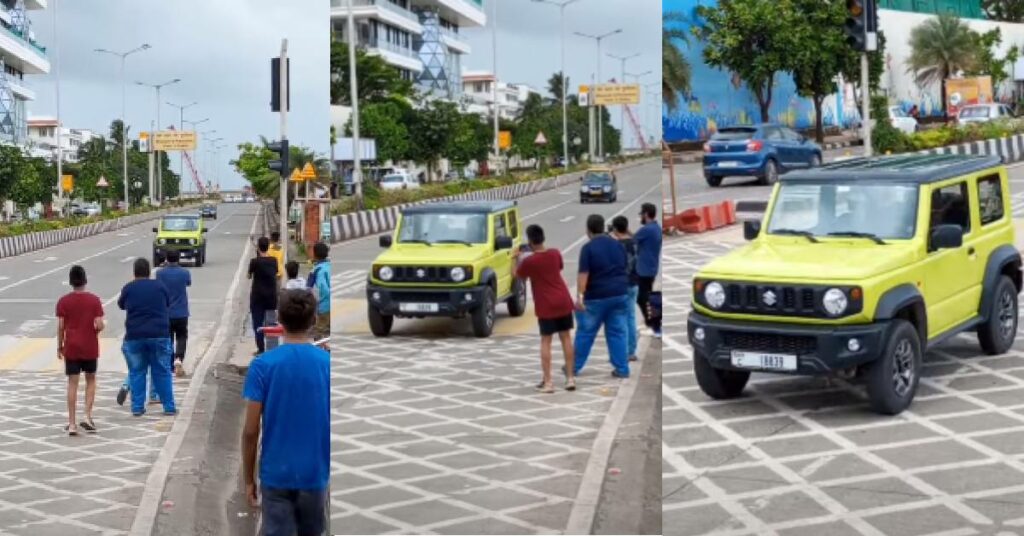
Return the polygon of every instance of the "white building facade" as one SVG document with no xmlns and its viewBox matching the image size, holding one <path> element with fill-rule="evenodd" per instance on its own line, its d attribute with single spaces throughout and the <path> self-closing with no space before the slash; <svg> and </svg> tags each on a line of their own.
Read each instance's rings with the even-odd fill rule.
<svg viewBox="0 0 1024 536">
<path fill-rule="evenodd" d="M 497 84 L 497 96 L 499 115 L 502 119 L 512 120 L 517 117 L 531 94 L 540 94 L 537 90 L 525 84 L 509 83 L 498 81 L 492 72 L 464 72 L 462 76 L 462 97 L 461 101 L 466 112 L 492 117 L 494 112 L 494 84 Z"/>
<path fill-rule="evenodd" d="M 28 141 L 28 133 L 26 103 L 35 99 L 35 95 L 26 83 L 26 78 L 35 75 L 49 73 L 50 65 L 45 48 L 36 41 L 29 15 L 29 10 L 41 10 L 47 7 L 47 0 L 0 0 L 0 143 L 20 145 L 26 145 Z"/>
<path fill-rule="evenodd" d="M 87 129 L 78 129 L 63 127 L 58 127 L 58 120 L 53 117 L 29 117 L 27 121 L 28 137 L 27 145 L 31 155 L 49 159 L 55 159 L 57 155 L 57 133 L 60 128 L 60 143 L 65 162 L 77 162 L 79 148 L 92 139 L 101 137 L 98 133 Z"/>
</svg>

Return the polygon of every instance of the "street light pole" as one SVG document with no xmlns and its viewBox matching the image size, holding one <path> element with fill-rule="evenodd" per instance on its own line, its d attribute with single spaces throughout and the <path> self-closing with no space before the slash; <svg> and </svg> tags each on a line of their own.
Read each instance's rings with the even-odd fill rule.
<svg viewBox="0 0 1024 536">
<path fill-rule="evenodd" d="M 179 130 L 184 131 L 184 110 L 199 103 L 194 101 L 187 105 L 180 105 L 168 102 L 166 104 L 179 109 L 180 115 Z M 179 194 L 180 192 L 180 182 L 184 175 L 184 166 L 183 161 L 184 151 L 179 151 Z"/>
<path fill-rule="evenodd" d="M 147 50 L 152 47 L 145 43 L 136 48 L 123 53 L 116 52 L 105 49 L 95 49 L 95 52 L 100 53 L 110 54 L 121 58 L 122 99 L 122 105 L 121 118 L 122 124 L 123 174 L 125 205 L 126 209 L 130 207 L 129 194 L 129 180 L 127 174 L 127 141 L 126 108 L 126 87 L 125 70 L 126 58 L 130 55 L 137 52 Z"/>
<path fill-rule="evenodd" d="M 500 170 L 500 144 L 498 86 L 498 75 L 497 32 L 498 2 L 495 0 L 492 3 L 492 57 L 493 77 L 492 88 L 493 116 L 493 128 L 494 132 L 493 147 L 496 165 Z"/>
<path fill-rule="evenodd" d="M 620 83 L 625 84 L 626 72 L 625 67 L 628 60 L 633 59 L 641 55 L 639 52 L 628 56 L 620 56 L 613 54 L 608 54 L 609 57 L 619 60 L 622 74 Z M 625 127 L 626 105 L 622 104 L 620 110 L 620 146 L 621 144 L 620 150 L 624 149 Z"/>
<path fill-rule="evenodd" d="M 160 155 L 160 151 L 154 151 L 154 155 L 156 160 L 157 174 L 156 185 L 151 185 L 150 196 L 151 194 L 150 204 L 156 204 L 162 202 L 163 187 L 162 182 L 162 159 Z M 180 77 L 166 82 L 158 84 L 150 84 L 137 81 L 136 84 L 142 86 L 154 88 L 156 92 L 156 124 L 155 129 L 158 131 L 162 129 L 160 118 L 161 101 L 160 100 L 160 88 L 180 82 Z"/>
<path fill-rule="evenodd" d="M 359 208 L 363 208 L 363 189 L 361 169 L 360 124 L 360 112 L 358 96 L 358 88 L 356 58 L 356 48 L 358 40 L 355 30 L 353 0 L 347 0 L 347 31 L 349 44 L 348 48 L 350 83 L 350 100 L 352 107 L 352 134 L 353 166 L 352 177 L 355 194 Z"/>
<path fill-rule="evenodd" d="M 613 35 L 621 33 L 623 29 L 619 28 L 601 35 L 594 35 L 577 32 L 574 34 L 587 38 L 595 40 L 597 45 L 597 77 L 596 84 L 600 85 L 602 83 L 601 66 L 601 44 L 604 39 Z M 598 151 L 600 157 L 603 161 L 604 156 L 603 143 L 603 106 L 597 106 L 597 129 Z"/>
<path fill-rule="evenodd" d="M 568 168 L 569 164 L 567 118 L 567 80 L 565 68 L 565 53 L 566 49 L 565 32 L 565 7 L 579 0 L 566 0 L 560 3 L 552 0 L 534 0 L 534 2 L 551 4 L 559 7 L 560 13 L 561 56 L 561 64 L 560 69 L 561 77 L 562 125 L 563 156 L 565 168 Z"/>
<path fill-rule="evenodd" d="M 57 185 L 58 205 L 62 217 L 64 214 L 63 191 L 62 177 L 63 173 L 62 162 L 63 158 L 62 143 L 62 128 L 60 106 L 60 74 L 59 51 L 58 10 L 57 0 L 54 0 L 53 8 L 54 48 L 55 82 L 55 93 L 57 124 L 56 130 L 57 154 Z"/>
</svg>

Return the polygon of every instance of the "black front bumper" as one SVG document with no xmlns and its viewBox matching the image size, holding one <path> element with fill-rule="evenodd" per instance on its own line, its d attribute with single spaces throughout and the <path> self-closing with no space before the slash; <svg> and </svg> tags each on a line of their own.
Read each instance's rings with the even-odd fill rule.
<svg viewBox="0 0 1024 536">
<path fill-rule="evenodd" d="M 615 197 L 615 192 L 602 192 L 595 194 L 589 192 L 587 193 L 580 193 L 580 198 L 581 202 L 596 201 L 610 201 Z"/>
<path fill-rule="evenodd" d="M 712 318 L 691 310 L 687 324 L 687 332 L 689 341 L 696 351 L 693 359 L 708 359 L 713 368 L 733 370 L 757 370 L 733 366 L 732 359 L 733 350 L 797 356 L 797 371 L 769 371 L 803 375 L 826 374 L 872 362 L 880 356 L 886 342 L 886 336 L 890 323 L 886 321 L 858 325 L 824 326 L 784 323 L 736 321 Z M 855 338 L 859 343 L 859 350 L 851 351 L 848 346 L 850 340 Z M 703 337 L 698 337 L 697 329 L 703 330 Z"/>
<path fill-rule="evenodd" d="M 181 246 L 183 245 L 161 245 L 153 247 L 153 256 L 162 259 L 166 257 L 166 252 L 173 250 L 178 252 L 179 256 L 184 259 L 193 259 L 198 257 L 203 247 L 196 245 Z"/>
<path fill-rule="evenodd" d="M 366 289 L 368 304 L 384 315 L 406 317 L 423 317 L 427 316 L 450 317 L 461 317 L 482 305 L 486 285 L 482 286 L 455 288 L 409 288 L 385 287 L 372 284 L 368 284 Z M 436 304 L 436 310 L 432 311 L 403 309 L 402 304 Z"/>
</svg>

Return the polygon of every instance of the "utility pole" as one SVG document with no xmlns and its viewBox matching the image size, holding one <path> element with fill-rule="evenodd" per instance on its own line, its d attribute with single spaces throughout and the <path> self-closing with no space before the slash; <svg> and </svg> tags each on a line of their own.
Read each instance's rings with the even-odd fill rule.
<svg viewBox="0 0 1024 536">
<path fill-rule="evenodd" d="M 279 78 L 280 110 L 280 140 L 285 146 L 285 150 L 288 151 L 287 138 L 287 115 L 290 102 L 289 87 L 289 81 L 290 71 L 288 63 L 287 46 L 288 40 L 282 38 L 280 54 L 280 74 Z M 288 168 L 281 171 L 280 198 L 280 205 L 281 209 L 279 221 L 279 229 L 281 237 L 284 260 L 287 263 L 288 255 L 288 207 L 287 200 Z M 288 157 L 284 156 L 286 162 Z"/>
<path fill-rule="evenodd" d="M 494 108 L 493 113 L 493 127 L 494 133 L 493 148 L 496 166 L 500 169 L 500 149 L 499 112 L 500 108 L 498 98 L 498 75 L 497 32 L 498 2 L 494 0 L 492 4 L 492 59 L 493 66 L 492 99 Z"/>
<path fill-rule="evenodd" d="M 567 169 L 570 161 L 568 147 L 569 141 L 569 136 L 567 128 L 567 80 L 565 68 L 565 8 L 569 5 L 580 0 L 566 0 L 560 3 L 550 0 L 533 0 L 534 2 L 551 4 L 559 7 L 560 12 L 561 58 L 561 65 L 560 69 L 561 79 L 562 129 L 563 153 L 564 164 Z"/>
<path fill-rule="evenodd" d="M 620 60 L 621 73 L 620 84 L 626 84 L 626 62 L 631 59 L 637 58 L 642 54 L 636 53 L 628 56 L 620 56 L 613 54 L 608 54 L 609 57 Z M 620 105 L 620 152 L 625 148 L 626 120 L 626 105 Z"/>
<path fill-rule="evenodd" d="M 129 179 L 127 173 L 127 134 L 128 128 L 126 122 L 126 87 L 125 70 L 126 58 L 130 55 L 137 52 L 147 50 L 152 47 L 145 43 L 136 48 L 123 53 L 116 52 L 105 49 L 95 49 L 95 52 L 113 55 L 121 58 L 122 101 L 121 119 L 122 125 L 122 140 L 123 174 L 125 205 L 126 209 L 130 207 L 129 186 Z"/>
<path fill-rule="evenodd" d="M 349 44 L 348 48 L 350 79 L 350 99 L 352 106 L 352 135 L 353 165 L 352 178 L 358 206 L 361 210 L 364 206 L 361 167 L 360 120 L 360 112 L 358 96 L 358 88 L 356 58 L 357 37 L 355 31 L 353 0 L 347 0 L 347 30 Z"/>
<path fill-rule="evenodd" d="M 597 85 L 602 84 L 601 65 L 601 44 L 604 39 L 613 35 L 621 33 L 623 29 L 619 28 L 612 31 L 599 35 L 594 35 L 577 32 L 574 33 L 579 36 L 595 40 L 597 45 Z M 603 160 L 604 156 L 603 141 L 603 120 L 602 107 L 598 105 L 596 107 L 597 120 L 597 140 L 599 157 Z M 596 85 L 592 93 L 596 93 Z"/>
<path fill-rule="evenodd" d="M 57 153 L 57 187 L 58 205 L 62 218 L 64 214 L 63 183 L 62 177 L 63 173 L 62 161 L 63 159 L 62 136 L 62 127 L 60 107 L 60 74 L 59 51 L 59 43 L 60 33 L 58 27 L 58 0 L 53 0 L 53 26 L 55 78 L 55 97 L 57 122 L 56 131 Z"/>
</svg>

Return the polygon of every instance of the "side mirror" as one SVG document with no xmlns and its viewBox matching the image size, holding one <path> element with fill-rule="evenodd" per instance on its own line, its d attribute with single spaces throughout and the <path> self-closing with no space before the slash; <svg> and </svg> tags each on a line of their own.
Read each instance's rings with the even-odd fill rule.
<svg viewBox="0 0 1024 536">
<path fill-rule="evenodd" d="M 152 230 L 152 232 L 158 232 L 158 228 L 157 227 L 153 227 Z"/>
<path fill-rule="evenodd" d="M 496 237 L 494 246 L 496 251 L 508 249 L 512 249 L 513 245 L 513 241 L 512 238 L 505 236 L 501 237 Z"/>
<path fill-rule="evenodd" d="M 392 235 L 383 235 L 379 237 L 379 244 L 381 248 L 391 248 L 393 241 Z"/>
<path fill-rule="evenodd" d="M 754 240 L 759 236 L 761 228 L 761 222 L 753 220 L 745 220 L 743 225 L 744 235 L 745 240 L 750 241 Z"/>
<path fill-rule="evenodd" d="M 206 233 L 210 230 L 208 228 L 204 228 L 200 231 L 205 234 Z"/>
<path fill-rule="evenodd" d="M 935 227 L 931 232 L 929 242 L 929 251 L 936 251 L 942 249 L 953 249 L 961 247 L 963 242 L 963 230 L 961 226 L 953 224 L 943 224 Z"/>
</svg>

